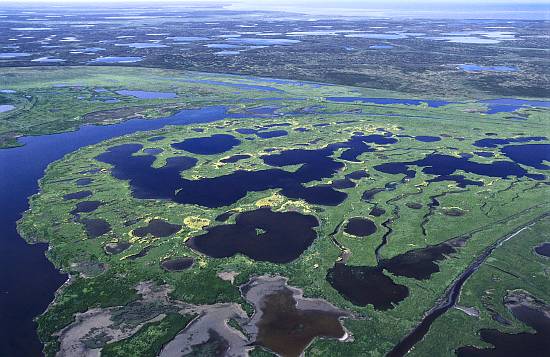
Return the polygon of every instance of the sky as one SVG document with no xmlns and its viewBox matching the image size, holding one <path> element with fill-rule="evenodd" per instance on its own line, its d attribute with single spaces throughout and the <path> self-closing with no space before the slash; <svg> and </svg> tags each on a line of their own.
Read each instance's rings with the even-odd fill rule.
<svg viewBox="0 0 550 357">
<path fill-rule="evenodd" d="M 160 1 L 154 1 L 153 4 L 164 3 L 179 3 L 183 4 L 188 3 L 206 3 L 232 3 L 236 5 L 241 5 L 261 7 L 266 6 L 315 6 L 346 7 L 350 6 L 358 8 L 373 6 L 393 6 L 400 5 L 415 6 L 418 4 L 428 4 L 437 6 L 451 4 L 462 4 L 467 5 L 486 4 L 515 4 L 519 5 L 528 4 L 550 5 L 550 0 L 415 0 L 315 0 L 162 0 Z M 2 4 L 11 3 L 67 3 L 71 4 L 82 3 L 93 3 L 98 4 L 98 0 L 1 0 Z M 153 3 L 149 0 L 104 0 L 100 3 Z"/>
<path fill-rule="evenodd" d="M 550 0 L 155 0 L 30 0 L 0 0 L 1 4 L 20 6 L 24 3 L 43 4 L 61 4 L 68 5 L 91 4 L 97 8 L 98 2 L 103 6 L 110 4 L 116 5 L 127 4 L 135 4 L 141 7 L 150 5 L 156 8 L 160 7 L 163 3 L 172 5 L 176 4 L 187 5 L 210 5 L 218 4 L 229 10 L 267 10 L 303 13 L 315 16 L 379 16 L 390 17 L 407 16 L 414 17 L 432 14 L 426 17 L 446 17 L 471 18 L 472 13 L 478 18 L 529 18 L 550 19 Z"/>
</svg>

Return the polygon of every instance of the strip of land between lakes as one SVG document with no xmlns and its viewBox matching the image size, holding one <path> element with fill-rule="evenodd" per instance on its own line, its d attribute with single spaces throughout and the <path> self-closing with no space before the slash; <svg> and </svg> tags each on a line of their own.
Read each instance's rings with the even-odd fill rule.
<svg viewBox="0 0 550 357">
<path fill-rule="evenodd" d="M 385 357 L 400 357 L 406 355 L 417 343 L 421 341 L 428 332 L 430 327 L 435 320 L 455 305 L 460 295 L 461 289 L 470 276 L 472 276 L 492 253 L 496 249 L 525 230 L 542 220 L 550 216 L 550 212 L 546 212 L 518 227 L 512 232 L 502 237 L 483 251 L 475 260 L 471 262 L 461 274 L 450 284 L 443 295 L 430 310 L 428 310 L 421 322 L 400 341 Z"/>
</svg>

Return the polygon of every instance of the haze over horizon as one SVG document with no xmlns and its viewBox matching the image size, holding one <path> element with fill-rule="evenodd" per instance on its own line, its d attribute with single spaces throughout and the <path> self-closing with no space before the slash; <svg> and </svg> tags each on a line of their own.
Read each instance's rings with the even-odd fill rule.
<svg viewBox="0 0 550 357">
<path fill-rule="evenodd" d="M 200 7 L 214 7 L 227 10 L 246 11 L 256 10 L 292 12 L 315 16 L 350 17 L 398 17 L 457 18 L 472 19 L 476 18 L 497 19 L 529 19 L 546 20 L 550 19 L 550 2 L 546 1 L 526 0 L 490 0 L 481 2 L 473 0 L 425 0 L 412 2 L 404 0 L 372 1 L 345 0 L 341 1 L 327 0 L 300 0 L 296 1 L 284 0 L 268 0 L 260 2 L 249 0 L 166 0 L 156 3 L 152 6 L 147 0 L 114 0 L 102 4 L 102 8 L 134 6 L 138 9 L 187 6 Z M 26 0 L 22 2 L 15 0 L 3 0 L 3 4 L 7 7 L 38 6 L 85 6 L 93 4 L 97 8 L 96 2 L 92 0 Z"/>
</svg>

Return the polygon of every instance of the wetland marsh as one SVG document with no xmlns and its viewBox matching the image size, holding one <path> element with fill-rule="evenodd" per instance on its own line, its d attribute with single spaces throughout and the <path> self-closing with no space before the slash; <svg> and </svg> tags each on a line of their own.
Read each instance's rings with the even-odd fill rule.
<svg viewBox="0 0 550 357">
<path fill-rule="evenodd" d="M 51 8 L 45 13 L 32 6 L 0 8 L 0 199 L 4 209 L 0 219 L 0 355 L 13 356 L 282 356 L 436 356 L 549 355 L 550 285 L 549 235 L 550 103 L 546 61 L 546 21 L 534 19 L 488 19 L 337 18 L 287 13 L 206 8 L 136 9 L 109 7 L 93 9 Z"/>
<path fill-rule="evenodd" d="M 386 354 L 398 343 L 471 264 L 471 259 L 517 227 L 531 222 L 548 208 L 541 196 L 547 187 L 545 156 L 531 155 L 528 160 L 514 151 L 544 145 L 549 140 L 540 134 L 546 112 L 538 108 L 526 111 L 527 121 L 511 121 L 506 113 L 484 114 L 468 111 L 479 102 L 454 100 L 440 106 L 423 106 L 424 100 L 402 103 L 337 102 L 318 98 L 348 93 L 354 88 L 286 83 L 273 85 L 285 95 L 272 99 L 266 91 L 249 89 L 246 101 L 220 100 L 232 90 L 216 84 L 200 84 L 201 90 L 210 90 L 205 98 L 182 109 L 180 102 L 187 89 L 180 89 L 176 98 L 134 99 L 177 107 L 177 113 L 157 119 L 128 119 L 105 126 L 83 126 L 78 131 L 20 140 L 25 145 L 2 152 L 32 155 L 57 137 L 72 138 L 64 146 L 45 152 L 42 169 L 53 159 L 65 158 L 50 165 L 18 228 L 30 242 L 49 242 L 48 259 L 72 278 L 37 324 L 47 355 L 56 353 L 59 340 L 56 334 L 74 321 L 74 313 L 87 311 L 98 304 L 106 308 L 125 305 L 135 300 L 135 286 L 144 282 L 161 281 L 171 287 L 170 298 L 188 304 L 185 317 L 200 305 L 233 304 L 253 316 L 242 288 L 260 275 L 289 277 L 288 286 L 301 289 L 304 295 L 339 308 L 339 315 L 302 313 L 280 305 L 292 302 L 286 289 L 266 299 L 265 306 L 278 305 L 290 314 L 267 315 L 269 322 L 248 322 L 240 312 L 229 318 L 231 331 L 220 328 L 203 334 L 190 349 L 200 351 L 241 347 L 248 351 L 276 352 L 290 356 L 305 348 L 308 354 L 368 351 L 383 340 Z M 194 327 L 177 325 L 174 316 L 151 321 L 123 339 L 93 340 L 100 349 L 131 348 L 143 330 L 163 325 L 166 356 L 180 339 L 173 333 L 190 334 Z M 295 350 L 287 350 L 289 343 L 265 337 L 265 328 L 293 328 L 289 321 L 302 321 Z M 93 81 L 90 93 L 98 87 L 115 92 L 106 82 L 78 77 L 88 69 L 73 69 L 80 88 L 61 91 L 88 92 L 86 81 Z M 195 87 L 194 77 L 205 78 L 211 75 L 186 73 L 188 81 L 161 81 L 155 91 L 162 92 L 166 82 Z M 322 318 L 328 328 L 307 332 L 312 317 Z M 341 329 L 332 317 L 345 316 Z M 286 135 L 256 135 L 280 130 Z M 481 148 L 495 156 L 475 155 Z M 217 75 L 216 82 L 236 79 Z M 22 169 L 13 158 L 13 172 Z M 254 85 L 255 78 L 238 78 Z M 502 125 L 497 136 L 493 135 L 496 124 Z M 504 195 L 512 202 L 501 206 Z M 344 327 L 347 338 L 339 342 Z M 467 122 L 454 121 L 458 114 Z M 173 313 L 173 302 L 165 305 Z M 123 108 L 128 103 L 111 104 Z"/>
</svg>

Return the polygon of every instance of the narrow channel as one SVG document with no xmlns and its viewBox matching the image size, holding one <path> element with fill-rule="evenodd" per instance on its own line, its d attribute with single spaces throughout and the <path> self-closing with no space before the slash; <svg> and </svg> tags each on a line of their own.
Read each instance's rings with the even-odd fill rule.
<svg viewBox="0 0 550 357">
<path fill-rule="evenodd" d="M 406 355 L 428 332 L 433 322 L 439 317 L 455 305 L 458 299 L 462 287 L 469 277 L 479 269 L 479 268 L 492 253 L 497 248 L 504 244 L 507 241 L 513 238 L 526 229 L 532 226 L 539 221 L 549 216 L 550 213 L 544 213 L 510 234 L 503 237 L 490 246 L 462 272 L 460 276 L 449 286 L 444 295 L 435 306 L 430 309 L 420 323 L 385 356 L 390 357 L 400 357 Z"/>
</svg>

